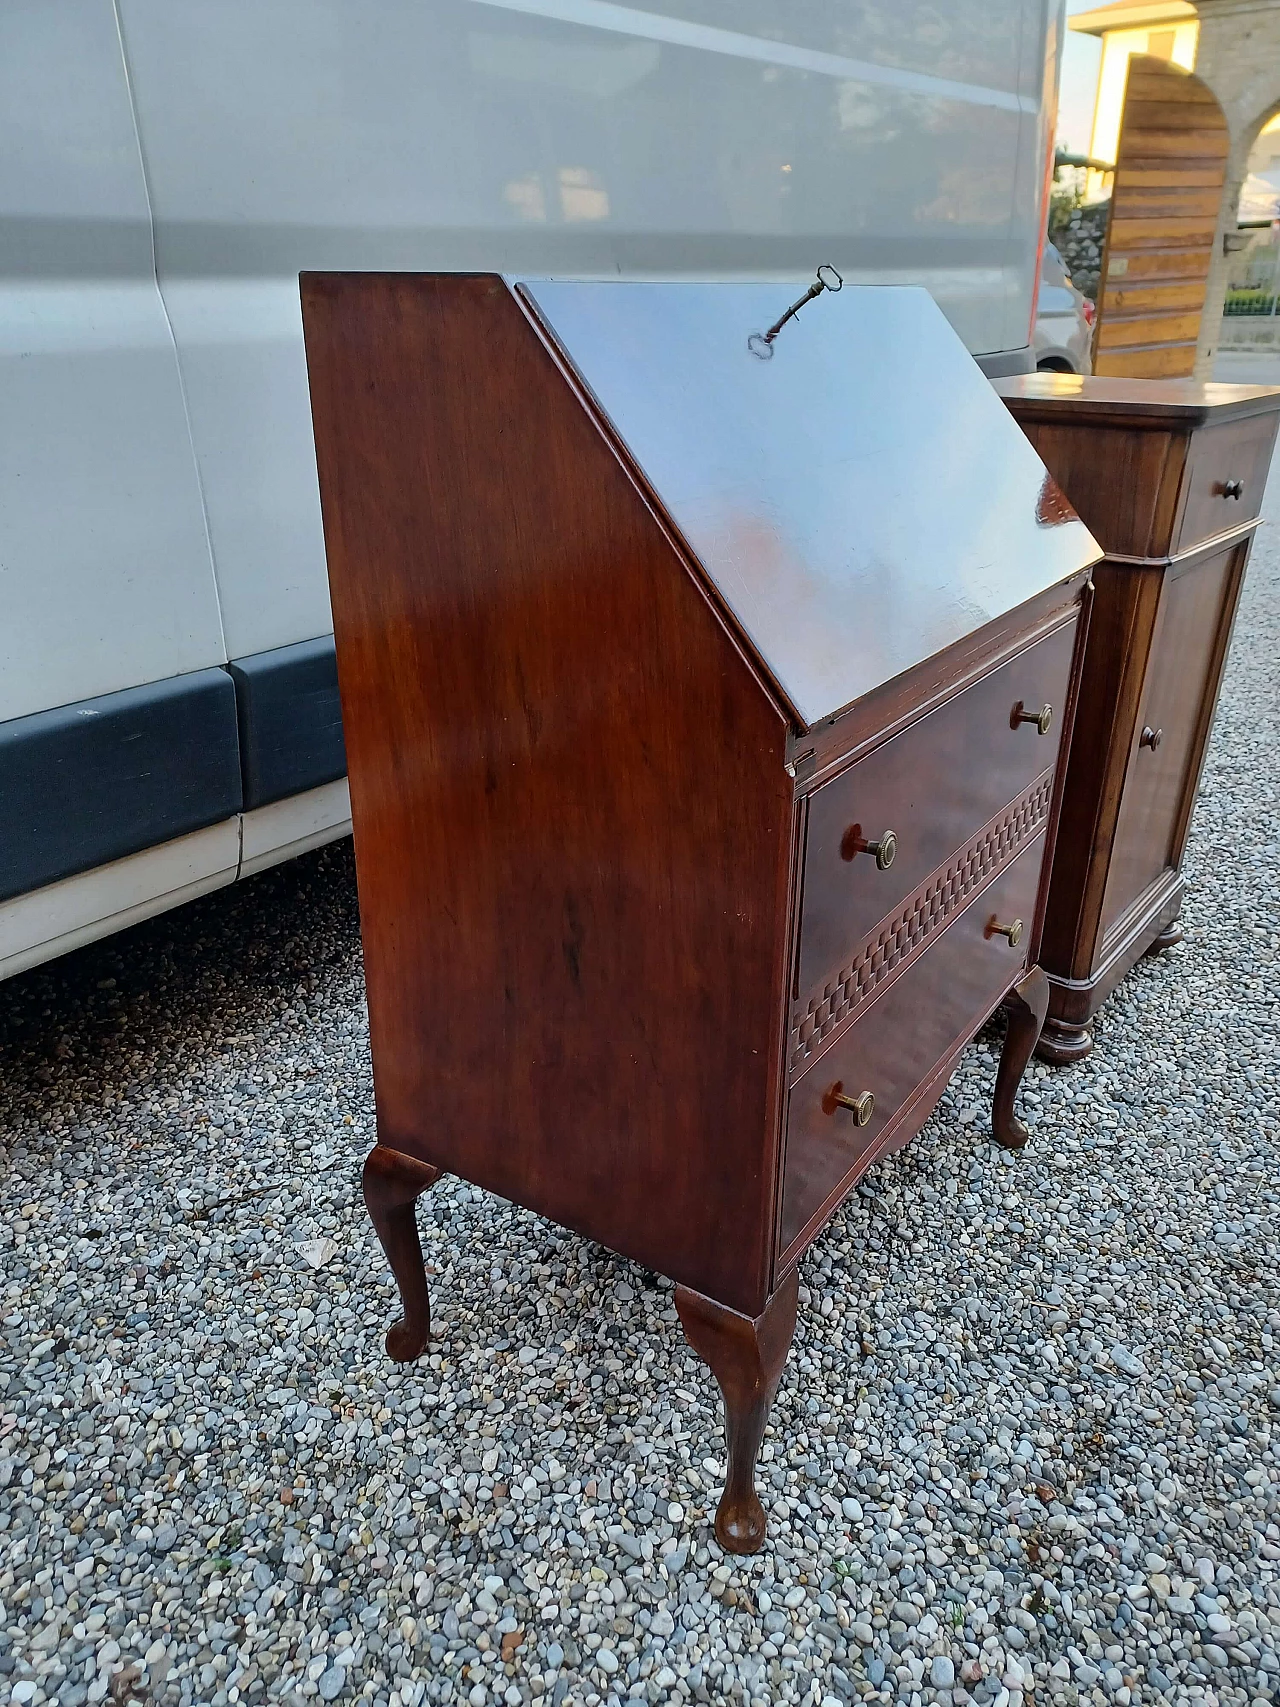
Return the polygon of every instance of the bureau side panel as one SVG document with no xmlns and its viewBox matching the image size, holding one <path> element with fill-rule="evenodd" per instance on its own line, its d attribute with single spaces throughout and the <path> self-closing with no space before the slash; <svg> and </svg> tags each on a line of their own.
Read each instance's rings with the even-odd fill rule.
<svg viewBox="0 0 1280 1707">
<path fill-rule="evenodd" d="M 1039 420 L 1005 399 L 1033 447 L 1099 544 L 1108 552 L 1133 556 L 1161 555 L 1171 549 L 1181 473 L 1187 454 L 1187 435 L 1166 430 Z"/>
<path fill-rule="evenodd" d="M 347 275 L 304 278 L 304 317 L 351 783 L 380 1141 L 487 1187 L 739 1309 L 758 1310 L 768 1285 L 793 795 L 784 766 L 786 726 L 559 365 L 498 278 Z"/>
</svg>

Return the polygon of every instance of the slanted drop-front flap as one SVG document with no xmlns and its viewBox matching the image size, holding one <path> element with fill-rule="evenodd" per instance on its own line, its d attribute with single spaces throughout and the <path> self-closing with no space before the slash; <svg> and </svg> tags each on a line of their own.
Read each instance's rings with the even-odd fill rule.
<svg viewBox="0 0 1280 1707">
<path fill-rule="evenodd" d="M 798 293 L 793 283 L 530 282 L 520 287 L 662 505 L 798 722 L 808 728 L 1096 560 L 1102 554 L 1081 522 L 1059 501 L 1046 501 L 1045 468 L 927 292 L 917 288 L 851 288 L 820 294 L 778 333 L 770 360 L 751 353 L 747 339 L 771 326 Z"/>
</svg>

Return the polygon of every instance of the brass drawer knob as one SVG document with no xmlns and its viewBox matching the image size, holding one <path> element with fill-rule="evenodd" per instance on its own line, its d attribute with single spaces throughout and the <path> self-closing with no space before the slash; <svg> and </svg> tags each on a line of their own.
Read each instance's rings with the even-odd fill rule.
<svg viewBox="0 0 1280 1707">
<path fill-rule="evenodd" d="M 1140 747 L 1149 747 L 1153 752 L 1160 746 L 1163 736 L 1162 729 L 1158 728 L 1153 729 L 1149 726 L 1144 726 L 1140 736 Z"/>
<path fill-rule="evenodd" d="M 864 1091 L 854 1098 L 842 1093 L 835 1093 L 833 1100 L 838 1106 L 848 1109 L 854 1116 L 856 1124 L 861 1127 L 868 1123 L 874 1111 L 875 1101 L 874 1094 L 869 1091 Z"/>
<path fill-rule="evenodd" d="M 1218 490 L 1224 499 L 1241 499 L 1244 491 L 1244 482 L 1240 479 L 1229 479 L 1220 483 Z"/>
<path fill-rule="evenodd" d="M 1015 728 L 1024 723 L 1032 723 L 1036 728 L 1039 735 L 1046 735 L 1052 726 L 1053 710 L 1052 705 L 1046 704 L 1038 710 L 1026 710 L 1022 700 L 1014 706 L 1010 724 Z"/>
<path fill-rule="evenodd" d="M 842 848 L 843 856 L 848 860 L 860 853 L 866 853 L 874 857 L 878 868 L 883 871 L 892 866 L 896 855 L 896 833 L 892 830 L 886 830 L 877 841 L 868 841 L 862 836 L 860 826 L 855 825 L 846 834 Z"/>
<path fill-rule="evenodd" d="M 1017 947 L 1021 939 L 1024 927 L 1022 919 L 1015 919 L 1011 924 L 1003 925 L 993 916 L 987 925 L 986 934 L 989 937 L 996 935 L 1004 936 L 1011 947 Z"/>
</svg>

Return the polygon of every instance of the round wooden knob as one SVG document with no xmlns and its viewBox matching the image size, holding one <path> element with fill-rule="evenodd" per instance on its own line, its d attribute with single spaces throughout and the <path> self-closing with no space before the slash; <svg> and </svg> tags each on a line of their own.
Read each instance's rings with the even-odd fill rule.
<svg viewBox="0 0 1280 1707">
<path fill-rule="evenodd" d="M 1027 710 L 1024 706 L 1024 702 L 1020 701 L 1014 706 L 1011 721 L 1015 728 L 1024 723 L 1033 724 L 1041 736 L 1048 733 L 1052 725 L 1053 707 L 1047 703 L 1037 710 Z"/>
<path fill-rule="evenodd" d="M 1149 726 L 1144 726 L 1140 736 L 1140 746 L 1150 748 L 1153 752 L 1160 746 L 1163 736 L 1162 729 L 1158 728 L 1153 729 Z"/>
<path fill-rule="evenodd" d="M 861 1127 L 868 1123 L 874 1111 L 875 1101 L 874 1094 L 869 1091 L 864 1091 L 855 1098 L 838 1092 L 833 1099 L 837 1105 L 850 1111 L 854 1116 L 856 1124 Z"/>
<path fill-rule="evenodd" d="M 987 929 L 988 936 L 1000 935 L 1006 938 L 1011 947 L 1017 947 L 1022 937 L 1024 927 L 1022 919 L 1016 919 L 1009 925 L 1000 924 L 994 916 L 989 922 Z"/>
</svg>

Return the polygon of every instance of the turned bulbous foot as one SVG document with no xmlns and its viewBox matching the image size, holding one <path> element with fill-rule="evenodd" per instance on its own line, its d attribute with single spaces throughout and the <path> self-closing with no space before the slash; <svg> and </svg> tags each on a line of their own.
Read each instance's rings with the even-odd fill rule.
<svg viewBox="0 0 1280 1707">
<path fill-rule="evenodd" d="M 1087 1024 L 1075 1024 L 1049 1017 L 1045 1023 L 1036 1050 L 1037 1057 L 1054 1065 L 1068 1065 L 1082 1060 L 1090 1054 L 1094 1046 L 1092 1027 Z"/>
<path fill-rule="evenodd" d="M 1146 951 L 1149 956 L 1155 956 L 1175 946 L 1184 939 L 1184 934 L 1179 921 L 1175 919 L 1165 926 Z"/>
</svg>

